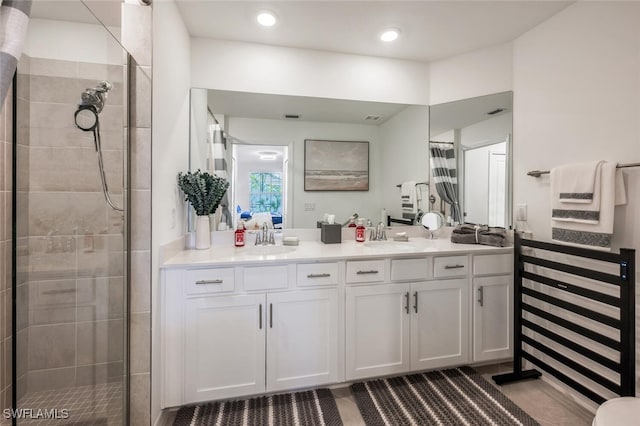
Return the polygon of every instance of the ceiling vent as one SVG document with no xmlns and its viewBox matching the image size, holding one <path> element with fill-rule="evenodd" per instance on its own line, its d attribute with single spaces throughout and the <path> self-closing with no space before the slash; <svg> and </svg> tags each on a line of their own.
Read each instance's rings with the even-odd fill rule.
<svg viewBox="0 0 640 426">
<path fill-rule="evenodd" d="M 502 112 L 506 110 L 503 108 L 499 108 L 497 109 L 496 109 L 487 113 L 487 115 L 494 115 Z"/>
<path fill-rule="evenodd" d="M 364 118 L 365 121 L 377 121 L 381 119 L 383 117 L 379 115 L 369 115 Z"/>
<path fill-rule="evenodd" d="M 300 115 L 298 114 L 285 114 L 284 117 L 285 119 L 296 120 L 300 118 Z"/>
</svg>

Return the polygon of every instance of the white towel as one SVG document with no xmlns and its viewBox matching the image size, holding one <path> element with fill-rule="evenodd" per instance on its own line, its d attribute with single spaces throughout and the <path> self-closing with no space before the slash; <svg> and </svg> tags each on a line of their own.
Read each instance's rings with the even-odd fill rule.
<svg viewBox="0 0 640 426">
<path fill-rule="evenodd" d="M 592 224 L 598 224 L 600 220 L 601 198 L 601 179 L 602 165 L 600 162 L 595 169 L 594 185 L 590 188 L 588 193 L 580 192 L 580 194 L 588 194 L 589 199 L 575 198 L 571 203 L 567 202 L 567 198 L 562 199 L 563 190 L 566 190 L 566 167 L 560 167 L 552 169 L 550 173 L 552 219 L 556 221 L 581 223 Z M 581 187 L 586 190 L 586 184 Z M 569 195 L 575 195 L 574 192 Z"/>
<path fill-rule="evenodd" d="M 597 180 L 597 175 L 604 161 L 601 160 L 592 162 L 569 164 L 557 167 L 552 170 L 558 181 L 558 194 L 560 202 L 592 204 Z"/>
<path fill-rule="evenodd" d="M 626 204 L 626 195 L 621 170 L 616 169 L 616 163 L 604 163 L 600 169 L 598 182 L 596 182 L 593 202 L 599 199 L 598 219 L 596 223 L 576 220 L 568 221 L 556 217 L 552 218 L 552 240 L 566 244 L 594 249 L 610 251 L 613 231 L 615 205 Z M 557 206 L 557 196 L 559 188 L 557 179 L 551 179 L 552 206 Z M 574 205 L 582 207 L 585 205 L 578 203 Z M 566 203 L 563 208 L 567 207 Z"/>
<path fill-rule="evenodd" d="M 401 202 L 403 214 L 404 216 L 404 213 L 417 214 L 417 202 L 416 181 L 408 181 L 401 184 Z"/>
</svg>

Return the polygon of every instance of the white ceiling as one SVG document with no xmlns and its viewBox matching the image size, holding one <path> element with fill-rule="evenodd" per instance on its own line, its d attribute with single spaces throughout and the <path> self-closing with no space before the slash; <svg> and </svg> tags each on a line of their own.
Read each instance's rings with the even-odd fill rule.
<svg viewBox="0 0 640 426">
<path fill-rule="evenodd" d="M 357 54 L 424 61 L 431 61 L 511 41 L 571 4 L 567 1 L 433 1 L 429 0 L 417 1 L 230 1 L 204 0 L 176 0 L 186 26 L 192 36 Z M 266 9 L 273 11 L 278 16 L 278 23 L 272 28 L 260 27 L 255 20 L 257 12 Z M 401 37 L 393 43 L 382 43 L 378 37 L 381 31 L 389 26 L 401 29 Z"/>
<path fill-rule="evenodd" d="M 333 99 L 264 94 L 214 90 L 208 90 L 208 104 L 214 114 L 223 114 L 227 116 L 236 117 L 272 119 L 284 119 L 284 114 L 300 114 L 300 119 L 295 121 L 305 121 L 364 124 L 379 125 L 407 107 L 407 105 L 376 102 L 354 101 Z M 378 121 L 364 120 L 367 115 L 375 115 L 382 116 Z"/>
</svg>

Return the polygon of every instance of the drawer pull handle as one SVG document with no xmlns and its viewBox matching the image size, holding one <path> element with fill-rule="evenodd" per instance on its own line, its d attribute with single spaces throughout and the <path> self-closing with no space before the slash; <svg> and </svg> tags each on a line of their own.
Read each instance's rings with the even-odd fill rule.
<svg viewBox="0 0 640 426">
<path fill-rule="evenodd" d="M 307 278 L 326 278 L 331 276 L 331 274 L 329 273 L 322 273 L 318 274 L 309 274 L 308 273 Z"/>
<path fill-rule="evenodd" d="M 410 313 L 409 306 L 410 293 L 408 291 L 405 295 L 406 301 L 405 309 L 407 314 L 409 314 Z"/>
<path fill-rule="evenodd" d="M 456 269 L 463 268 L 466 266 L 464 265 L 457 264 L 455 265 L 447 265 L 443 268 L 447 270 L 450 269 Z"/>
<path fill-rule="evenodd" d="M 269 312 L 270 320 L 270 328 L 274 327 L 273 326 L 273 304 L 270 303 L 269 305 L 270 313 Z"/>
<path fill-rule="evenodd" d="M 479 306 L 483 306 L 484 299 L 483 295 L 484 296 L 483 286 L 481 286 L 477 288 L 478 294 L 478 300 Z"/>
<path fill-rule="evenodd" d="M 223 283 L 223 280 L 221 279 L 215 279 L 213 280 L 200 280 L 196 281 L 196 285 L 217 284 L 219 284 Z"/>
<path fill-rule="evenodd" d="M 366 271 L 359 270 L 361 271 L 357 271 L 357 275 L 375 274 L 377 274 L 380 272 L 377 270 L 364 270 Z"/>
<path fill-rule="evenodd" d="M 414 309 L 415 313 L 418 313 L 418 291 L 414 292 L 414 300 L 415 298 Z"/>
<path fill-rule="evenodd" d="M 262 329 L 263 325 L 262 304 L 259 304 L 259 329 Z"/>
</svg>

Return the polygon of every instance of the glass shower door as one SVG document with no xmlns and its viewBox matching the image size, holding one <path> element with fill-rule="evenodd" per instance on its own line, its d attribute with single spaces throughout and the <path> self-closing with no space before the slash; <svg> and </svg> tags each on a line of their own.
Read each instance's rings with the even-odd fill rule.
<svg viewBox="0 0 640 426">
<path fill-rule="evenodd" d="M 20 417 L 17 424 L 125 424 L 127 395 L 127 297 L 125 215 L 125 194 L 127 150 L 127 55 L 118 42 L 81 2 L 53 2 L 40 9 L 35 1 L 25 51 L 18 67 L 15 187 L 17 200 L 15 217 L 17 266 L 15 287 L 17 320 L 14 325 L 16 372 L 16 406 Z M 105 186 L 112 205 L 106 202 Z"/>
</svg>

